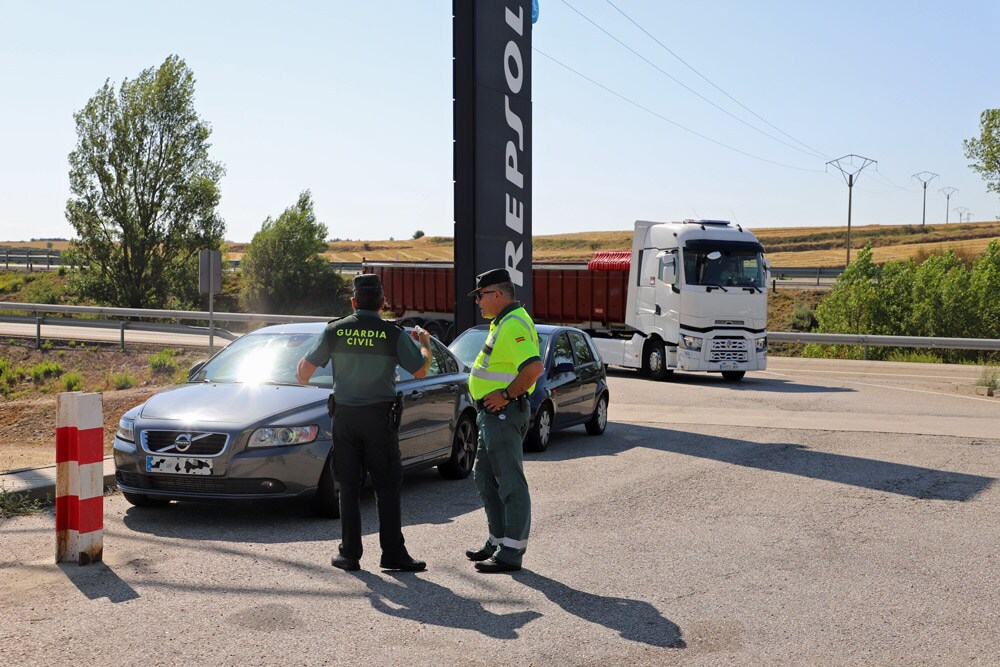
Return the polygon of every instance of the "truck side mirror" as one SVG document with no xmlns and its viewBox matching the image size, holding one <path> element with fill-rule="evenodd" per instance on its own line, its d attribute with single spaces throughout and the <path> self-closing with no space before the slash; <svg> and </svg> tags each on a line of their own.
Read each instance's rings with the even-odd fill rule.
<svg viewBox="0 0 1000 667">
<path fill-rule="evenodd" d="M 673 285 L 677 282 L 676 277 L 676 265 L 674 256 L 670 253 L 663 251 L 658 254 L 659 263 L 658 272 L 659 279 L 666 284 Z"/>
</svg>

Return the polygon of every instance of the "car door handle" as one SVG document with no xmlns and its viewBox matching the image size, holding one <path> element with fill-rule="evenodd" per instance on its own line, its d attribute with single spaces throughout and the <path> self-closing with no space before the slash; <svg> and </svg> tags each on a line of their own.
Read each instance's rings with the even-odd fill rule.
<svg viewBox="0 0 1000 667">
<path fill-rule="evenodd" d="M 409 393 L 410 398 L 411 398 L 415 400 L 420 398 L 424 396 L 424 392 L 419 390 L 414 390 Z"/>
<path fill-rule="evenodd" d="M 450 384 L 448 388 L 449 388 L 450 393 L 455 393 L 458 391 L 459 385 L 457 384 Z"/>
</svg>

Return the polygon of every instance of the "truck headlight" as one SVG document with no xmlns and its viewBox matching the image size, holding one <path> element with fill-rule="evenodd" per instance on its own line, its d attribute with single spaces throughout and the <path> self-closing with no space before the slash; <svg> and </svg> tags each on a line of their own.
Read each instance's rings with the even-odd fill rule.
<svg viewBox="0 0 1000 667">
<path fill-rule="evenodd" d="M 755 348 L 757 352 L 763 352 L 767 350 L 767 340 L 766 336 L 755 340 Z"/>
<path fill-rule="evenodd" d="M 247 447 L 267 447 L 297 445 L 309 443 L 315 440 L 318 430 L 317 425 L 307 425 L 309 426 L 267 427 L 254 431 L 249 440 Z"/>
<path fill-rule="evenodd" d="M 135 443 L 134 423 L 134 419 L 129 419 L 122 417 L 119 422 L 118 428 L 115 435 L 120 439 L 131 443 Z"/>
<path fill-rule="evenodd" d="M 698 337 L 683 335 L 682 339 L 684 347 L 693 350 L 700 351 L 702 346 L 703 339 Z"/>
</svg>

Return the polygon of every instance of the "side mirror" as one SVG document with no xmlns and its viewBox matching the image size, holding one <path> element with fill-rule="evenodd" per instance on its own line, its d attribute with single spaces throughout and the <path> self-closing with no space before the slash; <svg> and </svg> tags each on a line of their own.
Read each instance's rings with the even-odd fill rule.
<svg viewBox="0 0 1000 667">
<path fill-rule="evenodd" d="M 201 361 L 199 361 L 192 365 L 188 372 L 187 376 L 189 381 L 206 363 L 205 359 Z"/>
<path fill-rule="evenodd" d="M 570 362 L 562 362 L 555 365 L 551 373 L 553 375 L 558 375 L 563 373 L 567 373 L 574 372 L 575 368 L 574 364 Z"/>
</svg>

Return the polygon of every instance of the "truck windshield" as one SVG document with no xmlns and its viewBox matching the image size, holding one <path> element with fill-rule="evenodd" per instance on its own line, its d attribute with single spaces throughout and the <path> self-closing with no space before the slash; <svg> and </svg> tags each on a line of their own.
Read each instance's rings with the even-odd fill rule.
<svg viewBox="0 0 1000 667">
<path fill-rule="evenodd" d="M 737 250 L 715 250 L 720 256 L 716 259 L 711 259 L 707 256 L 714 251 L 708 248 L 689 249 L 684 249 L 684 282 L 689 285 L 751 287 L 763 289 L 764 283 L 763 263 L 761 254 Z"/>
</svg>

